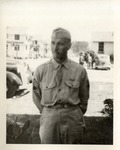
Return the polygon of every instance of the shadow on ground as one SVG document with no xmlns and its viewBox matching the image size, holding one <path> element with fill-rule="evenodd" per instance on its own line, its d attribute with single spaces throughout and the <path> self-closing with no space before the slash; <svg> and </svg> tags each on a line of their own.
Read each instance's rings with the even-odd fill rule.
<svg viewBox="0 0 120 150">
<path fill-rule="evenodd" d="M 40 116 L 38 115 L 17 115 L 9 114 L 5 117 L 7 117 L 6 134 L 6 143 L 9 144 L 40 144 L 39 133 L 39 120 Z M 86 115 L 85 119 L 86 125 L 83 144 L 101 144 L 112 145 L 113 143 L 113 121 L 108 117 L 87 117 Z"/>
</svg>

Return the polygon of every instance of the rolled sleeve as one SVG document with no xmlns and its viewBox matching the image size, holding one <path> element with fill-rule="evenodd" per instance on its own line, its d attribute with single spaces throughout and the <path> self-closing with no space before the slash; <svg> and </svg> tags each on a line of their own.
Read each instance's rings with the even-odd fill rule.
<svg viewBox="0 0 120 150">
<path fill-rule="evenodd" d="M 81 84 L 79 92 L 80 102 L 80 107 L 83 113 L 84 115 L 87 109 L 88 102 L 89 96 L 89 92 L 90 86 L 88 76 L 86 70 L 84 69 L 83 73 L 83 77 L 81 81 Z"/>
<path fill-rule="evenodd" d="M 34 73 L 33 80 L 32 93 L 33 101 L 35 105 L 36 105 L 40 112 L 42 112 L 41 99 L 41 90 L 39 84 L 40 86 L 40 82 L 38 76 L 39 78 L 38 70 L 36 69 Z"/>
</svg>

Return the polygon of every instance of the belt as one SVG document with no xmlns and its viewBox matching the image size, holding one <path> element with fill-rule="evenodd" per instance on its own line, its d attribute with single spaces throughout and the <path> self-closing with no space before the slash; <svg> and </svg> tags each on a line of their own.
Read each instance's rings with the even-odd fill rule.
<svg viewBox="0 0 120 150">
<path fill-rule="evenodd" d="M 62 104 L 58 103 L 52 106 L 48 106 L 48 108 L 54 108 L 58 109 L 65 108 L 75 107 L 79 105 L 77 105 L 65 104 L 60 103 Z"/>
</svg>

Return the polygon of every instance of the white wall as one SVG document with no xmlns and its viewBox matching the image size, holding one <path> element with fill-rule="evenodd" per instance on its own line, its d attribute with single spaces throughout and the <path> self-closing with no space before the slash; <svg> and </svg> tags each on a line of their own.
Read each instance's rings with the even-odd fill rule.
<svg viewBox="0 0 120 150">
<path fill-rule="evenodd" d="M 12 47 L 11 43 L 8 43 L 8 54 L 9 56 L 13 56 L 13 58 L 16 54 L 16 53 L 13 46 Z"/>
<path fill-rule="evenodd" d="M 99 42 L 97 41 L 101 42 L 99 41 L 108 42 L 113 42 L 114 40 L 114 33 L 112 32 L 95 32 L 93 33 L 92 34 L 92 41 L 94 41 Z"/>
<path fill-rule="evenodd" d="M 15 40 L 15 34 L 8 34 L 8 36 L 7 40 L 10 41 L 14 41 L 25 42 L 26 40 L 26 35 L 20 35 L 20 39 L 19 40 Z"/>
<path fill-rule="evenodd" d="M 29 50 L 27 48 L 26 50 L 26 45 L 24 44 L 20 44 L 20 50 L 18 51 L 19 57 L 23 57 L 22 58 L 30 56 L 27 54 L 29 54 Z"/>
<path fill-rule="evenodd" d="M 109 54 L 109 55 L 114 53 L 114 46 L 113 42 L 104 42 L 104 52 L 105 54 Z M 98 53 L 98 47 L 99 49 L 98 44 L 98 42 L 93 42 L 92 44 L 91 42 L 91 46 L 90 49 L 94 51 L 96 53 Z"/>
<path fill-rule="evenodd" d="M 91 46 L 90 49 L 94 51 L 96 53 L 98 53 L 98 43 L 96 42 L 92 43 L 91 42 Z"/>
<path fill-rule="evenodd" d="M 18 56 L 24 58 L 24 57 L 28 57 L 29 55 L 29 49 L 26 49 L 26 45 L 24 44 L 19 44 L 19 51 L 17 51 Z M 15 47 L 10 44 L 12 43 L 8 43 L 8 55 L 14 57 L 16 57 L 16 52 L 14 48 Z"/>
<path fill-rule="evenodd" d="M 26 35 L 20 35 L 20 41 L 25 42 L 26 40 Z"/>
<path fill-rule="evenodd" d="M 8 50 L 8 55 L 11 56 L 15 57 L 16 55 L 16 53 L 17 53 L 19 57 L 23 57 L 23 58 L 28 56 L 29 51 L 28 50 L 26 47 L 26 43 L 25 45 L 26 41 L 26 35 L 24 34 L 25 35 L 20 35 L 20 39 L 19 40 L 15 40 L 15 34 L 8 34 L 7 36 Z M 16 52 L 14 47 L 12 44 L 13 42 L 18 43 L 19 47 L 19 51 Z"/>
<path fill-rule="evenodd" d="M 12 34 L 8 34 L 8 40 L 12 41 L 11 40 L 13 41 L 14 39 L 14 35 Z"/>
<path fill-rule="evenodd" d="M 113 43 L 109 42 L 108 42 L 104 44 L 104 48 L 105 54 L 109 54 L 110 55 L 114 53 L 114 47 Z"/>
</svg>

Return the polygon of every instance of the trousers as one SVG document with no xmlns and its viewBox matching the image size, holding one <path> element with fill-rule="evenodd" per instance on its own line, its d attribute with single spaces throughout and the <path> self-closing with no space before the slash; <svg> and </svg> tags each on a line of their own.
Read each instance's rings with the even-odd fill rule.
<svg viewBox="0 0 120 150">
<path fill-rule="evenodd" d="M 39 135 L 41 140 L 41 144 L 82 144 L 83 140 L 84 129 L 85 125 L 84 121 L 83 114 L 79 106 L 77 105 L 78 106 L 64 108 L 46 107 L 44 107 L 40 118 L 40 124 Z"/>
</svg>

